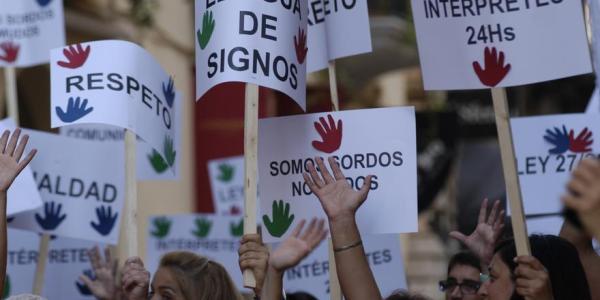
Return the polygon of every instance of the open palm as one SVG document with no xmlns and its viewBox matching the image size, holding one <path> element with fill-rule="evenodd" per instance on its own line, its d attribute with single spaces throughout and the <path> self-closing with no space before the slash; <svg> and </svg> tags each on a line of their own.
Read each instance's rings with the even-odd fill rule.
<svg viewBox="0 0 600 300">
<path fill-rule="evenodd" d="M 11 137 L 10 131 L 6 130 L 0 138 L 0 191 L 7 191 L 14 180 L 18 175 L 27 165 L 31 161 L 37 150 L 31 150 L 25 158 L 21 160 L 24 151 L 28 141 L 28 135 L 24 135 L 19 141 L 21 130 L 16 128 Z"/>
<path fill-rule="evenodd" d="M 312 250 L 316 248 L 326 236 L 327 232 L 324 228 L 324 220 L 317 221 L 317 219 L 313 219 L 306 230 L 303 233 L 302 230 L 306 222 L 303 220 L 297 225 L 293 231 L 291 236 L 284 241 L 280 245 L 270 256 L 269 264 L 278 271 L 283 271 L 296 265 L 309 254 Z"/>
<path fill-rule="evenodd" d="M 83 274 L 80 278 L 90 290 L 97 299 L 106 300 L 114 299 L 117 292 L 117 287 L 115 279 L 116 267 L 116 262 L 111 257 L 110 249 L 107 247 L 105 250 L 105 258 L 103 261 L 100 255 L 98 247 L 94 247 L 89 253 L 90 261 L 96 278 L 91 278 Z"/>
</svg>

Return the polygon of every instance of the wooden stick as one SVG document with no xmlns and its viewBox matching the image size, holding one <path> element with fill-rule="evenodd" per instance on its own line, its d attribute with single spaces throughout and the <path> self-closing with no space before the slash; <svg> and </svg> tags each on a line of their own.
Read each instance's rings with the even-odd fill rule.
<svg viewBox="0 0 600 300">
<path fill-rule="evenodd" d="M 127 257 L 137 256 L 139 255 L 138 248 L 138 233 L 137 210 L 137 189 L 136 166 L 136 134 L 128 129 L 125 132 L 125 156 L 126 160 L 125 165 L 125 172 L 126 177 L 125 181 L 126 187 L 124 215 L 124 219 L 126 238 L 126 245 L 120 245 L 121 249 L 120 254 L 121 262 L 122 264 Z M 124 249 L 121 247 L 127 247 Z"/>
<path fill-rule="evenodd" d="M 19 115 L 17 95 L 17 90 L 16 71 L 14 67 L 4 67 L 5 75 L 6 102 L 8 112 L 8 116 L 14 120 L 15 124 L 19 125 Z"/>
<path fill-rule="evenodd" d="M 339 98 L 337 85 L 336 76 L 336 70 L 335 61 L 330 61 L 328 68 L 329 78 L 330 92 L 331 96 L 331 100 L 334 112 L 335 111 L 339 111 Z"/>
<path fill-rule="evenodd" d="M 257 184 L 257 168 L 258 124 L 258 109 L 259 89 L 258 85 L 247 83 L 245 90 L 245 103 L 244 138 L 244 154 L 245 176 L 244 193 L 245 197 L 244 214 L 244 234 L 253 234 L 257 233 L 256 218 Z M 247 269 L 243 272 L 243 280 L 245 288 L 252 288 L 256 287 L 256 281 L 254 275 L 251 270 Z"/>
<path fill-rule="evenodd" d="M 36 265 L 34 281 L 33 286 L 33 295 L 41 295 L 43 289 L 45 273 L 46 265 L 47 265 L 50 237 L 48 234 L 43 234 L 40 239 L 39 249 L 38 250 L 38 257 Z"/>
<path fill-rule="evenodd" d="M 342 295 L 341 288 L 337 274 L 336 264 L 335 259 L 335 255 L 333 249 L 333 242 L 331 238 L 328 238 L 329 260 L 329 272 L 330 294 L 330 300 L 342 300 Z"/>
<path fill-rule="evenodd" d="M 531 253 L 527 230 L 520 186 L 517 171 L 516 159 L 510 123 L 510 116 L 505 88 L 492 88 L 492 95 L 499 141 L 507 195 L 510 202 L 511 216 L 514 237 L 517 250 L 517 255 L 530 255 Z"/>
</svg>

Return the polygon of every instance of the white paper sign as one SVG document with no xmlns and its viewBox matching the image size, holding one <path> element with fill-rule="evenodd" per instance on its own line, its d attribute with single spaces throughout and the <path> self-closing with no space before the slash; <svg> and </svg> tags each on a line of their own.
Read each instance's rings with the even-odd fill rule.
<svg viewBox="0 0 600 300">
<path fill-rule="evenodd" d="M 258 153 L 260 206 L 261 212 L 259 216 L 263 223 L 263 237 L 267 241 L 276 241 L 287 236 L 296 223 L 303 219 L 326 218 L 320 203 L 305 183 L 302 174 L 306 170 L 306 164 L 317 156 L 325 157 L 335 156 L 349 183 L 354 188 L 361 188 L 367 175 L 374 175 L 368 200 L 362 205 L 357 214 L 358 226 L 363 234 L 375 234 L 409 232 L 417 230 L 417 186 L 415 115 L 413 107 L 358 110 L 263 119 L 259 120 L 259 138 Z"/>
<path fill-rule="evenodd" d="M 184 214 L 186 215 L 155 216 L 149 217 L 149 227 L 147 233 L 147 258 L 145 262 L 148 270 L 153 273 L 157 270 L 162 255 L 172 251 L 190 251 L 209 258 L 223 265 L 236 285 L 240 290 L 244 289 L 242 275 L 238 265 L 238 252 L 240 238 L 243 234 L 243 217 L 219 216 L 211 214 Z"/>
<path fill-rule="evenodd" d="M 50 59 L 49 51 L 54 48 L 65 46 L 65 29 L 63 11 L 63 4 L 62 0 L 0 0 L 0 67 L 5 66 L 12 66 L 25 67 L 47 63 Z"/>
<path fill-rule="evenodd" d="M 70 46 L 64 49 L 53 49 L 51 55 L 51 120 L 53 128 L 73 124 L 99 123 L 117 126 L 131 130 L 158 151 L 170 166 L 174 165 L 176 154 L 174 143 L 176 117 L 174 105 L 181 105 L 181 101 L 176 99 L 181 94 L 176 92 L 172 79 L 149 53 L 138 45 L 124 41 L 108 40 Z"/>
<path fill-rule="evenodd" d="M 547 234 L 554 235 L 558 236 L 564 222 L 564 218 L 560 216 L 547 216 L 549 217 L 529 218 L 526 219 L 527 227 L 528 234 Z"/>
<path fill-rule="evenodd" d="M 556 213 L 562 211 L 562 204 L 560 198 L 566 191 L 566 185 L 570 179 L 571 173 L 581 160 L 588 157 L 600 157 L 600 142 L 595 134 L 600 133 L 600 126 L 596 116 L 587 114 L 564 114 L 560 115 L 518 118 L 513 118 L 511 122 L 517 162 L 517 168 L 523 198 L 525 214 Z"/>
<path fill-rule="evenodd" d="M 17 214 L 9 226 L 43 233 L 113 244 L 118 243 L 120 220 L 124 196 L 124 151 L 121 143 L 98 143 L 30 130 L 24 131 L 31 136 L 27 149 L 38 148 L 36 159 L 31 162 L 38 189 L 45 203 L 38 210 Z"/>
<path fill-rule="evenodd" d="M 208 171 L 211 187 L 214 206 L 218 215 L 229 215 L 238 216 L 242 215 L 244 206 L 244 156 L 233 157 L 213 160 L 208 161 Z"/>
<path fill-rule="evenodd" d="M 368 261 L 380 291 L 383 296 L 387 296 L 397 289 L 406 289 L 407 287 L 405 272 L 399 237 L 398 235 L 374 235 L 372 236 L 363 236 L 363 243 Z M 325 241 L 298 265 L 286 271 L 284 277 L 284 286 L 287 293 L 300 292 L 306 292 L 314 296 L 318 299 L 329 299 L 329 274 L 328 243 Z"/>
<path fill-rule="evenodd" d="M 263 1 L 258 0 L 236 1 L 197 0 L 195 5 L 196 19 L 196 98 L 200 99 L 209 89 L 221 83 L 236 81 L 251 83 L 281 91 L 289 96 L 305 110 L 306 86 L 306 57 L 308 49 L 306 40 L 307 24 L 307 0 Z"/>
<path fill-rule="evenodd" d="M 586 108 L 586 113 L 596 113 L 594 114 L 600 113 L 600 90 L 597 86 L 594 90 Z"/>
<path fill-rule="evenodd" d="M 371 39 L 367 0 L 309 0 L 308 4 L 309 8 L 308 23 L 308 60 L 307 71 L 312 72 L 327 68 L 329 61 L 354 55 L 370 52 L 372 51 Z"/>
<path fill-rule="evenodd" d="M 514 86 L 550 80 L 587 73 L 592 71 L 581 1 L 474 1 L 412 0 L 412 10 L 417 33 L 417 38 L 425 89 L 432 90 L 475 89 Z"/>
<path fill-rule="evenodd" d="M 81 274 L 93 274 L 87 252 L 97 244 L 91 242 L 65 238 L 57 238 L 51 240 L 44 280 L 42 295 L 48 299 L 95 299 L 87 287 L 78 279 Z M 9 228 L 9 239 L 7 261 L 7 282 L 9 286 L 7 295 L 30 294 L 33 285 L 39 245 L 39 236 L 34 233 Z M 104 245 L 98 245 L 102 250 Z"/>
</svg>

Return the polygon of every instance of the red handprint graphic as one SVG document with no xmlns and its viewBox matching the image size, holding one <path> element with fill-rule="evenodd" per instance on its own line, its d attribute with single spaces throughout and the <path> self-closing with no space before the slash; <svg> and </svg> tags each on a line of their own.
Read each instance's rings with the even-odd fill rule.
<svg viewBox="0 0 600 300">
<path fill-rule="evenodd" d="M 72 45 L 67 48 L 63 49 L 63 53 L 67 60 L 68 61 L 59 61 L 57 64 L 62 67 L 71 69 L 75 69 L 81 67 L 86 61 L 91 51 L 91 47 L 89 45 L 84 49 L 81 44 L 77 44 L 76 47 Z"/>
<path fill-rule="evenodd" d="M 591 152 L 589 151 L 593 150 L 589 147 L 593 144 L 592 133 L 587 127 L 582 130 L 582 132 L 577 135 L 577 138 L 574 137 L 574 131 L 570 129 L 569 136 L 569 150 L 575 153 Z"/>
<path fill-rule="evenodd" d="M 299 29 L 298 36 L 294 36 L 294 42 L 297 58 L 299 64 L 303 64 L 305 61 L 307 55 L 308 49 L 306 45 L 307 43 L 307 37 L 305 31 L 301 29 Z"/>
<path fill-rule="evenodd" d="M 314 122 L 315 128 L 321 137 L 323 141 L 313 141 L 312 146 L 319 151 L 327 153 L 331 153 L 337 150 L 341 146 L 342 136 L 342 120 L 338 120 L 337 127 L 332 116 L 328 115 L 328 122 L 322 117 L 319 118 L 320 123 L 318 122 Z"/>
<path fill-rule="evenodd" d="M 482 68 L 478 61 L 473 62 L 473 67 L 475 72 L 482 83 L 483 84 L 490 87 L 494 87 L 503 80 L 511 68 L 511 64 L 504 65 L 505 61 L 504 52 L 502 51 L 497 52 L 496 48 L 493 46 L 491 50 L 486 46 L 484 54 L 484 59 L 485 69 Z"/>
<path fill-rule="evenodd" d="M 0 55 L 0 60 L 10 63 L 14 62 L 17 59 L 20 47 L 18 44 L 8 41 L 0 44 L 0 49 L 4 50 L 4 55 Z"/>
</svg>

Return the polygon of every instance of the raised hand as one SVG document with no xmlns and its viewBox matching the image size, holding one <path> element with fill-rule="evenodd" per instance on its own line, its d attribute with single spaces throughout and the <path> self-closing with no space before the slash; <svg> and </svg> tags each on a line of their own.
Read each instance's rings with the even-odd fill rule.
<svg viewBox="0 0 600 300">
<path fill-rule="evenodd" d="M 241 220 L 237 223 L 233 222 L 230 223 L 230 232 L 233 237 L 241 237 L 243 234 L 243 219 L 239 219 Z"/>
<path fill-rule="evenodd" d="M 554 126 L 554 132 L 549 129 L 546 130 L 546 134 L 543 139 L 554 146 L 549 152 L 551 154 L 561 154 L 565 152 L 569 149 L 570 145 L 570 137 L 565 126 L 563 124 L 562 131 L 558 128 Z"/>
<path fill-rule="evenodd" d="M 151 232 L 151 235 L 155 237 L 160 239 L 166 237 L 169 233 L 172 222 L 167 218 L 165 217 L 158 217 L 160 218 L 155 218 L 153 221 L 154 229 L 155 230 Z"/>
<path fill-rule="evenodd" d="M 475 72 L 482 83 L 483 84 L 490 87 L 494 87 L 502 81 L 511 69 L 511 65 L 509 64 L 505 65 L 505 58 L 503 50 L 498 52 L 494 46 L 491 50 L 486 46 L 484 53 L 484 59 L 485 69 L 482 68 L 478 61 L 473 62 L 473 67 Z"/>
<path fill-rule="evenodd" d="M 307 45 L 307 37 L 305 31 L 299 28 L 298 35 L 294 37 L 294 44 L 297 58 L 299 65 L 303 64 L 306 58 L 308 50 Z"/>
<path fill-rule="evenodd" d="M 240 242 L 241 244 L 238 251 L 239 257 L 239 266 L 242 273 L 249 268 L 254 275 L 256 282 L 255 294 L 259 295 L 265 281 L 268 266 L 269 254 L 268 248 L 262 243 L 261 236 L 258 234 L 248 234 L 243 236 Z"/>
<path fill-rule="evenodd" d="M 582 130 L 582 132 L 577 135 L 577 138 L 574 137 L 574 131 L 570 130 L 569 135 L 569 139 L 570 145 L 568 149 L 575 153 L 583 153 L 592 151 L 591 146 L 593 144 L 592 135 L 592 131 L 589 131 L 587 127 Z"/>
<path fill-rule="evenodd" d="M 39 6 L 40 5 L 42 7 L 44 7 L 51 3 L 53 1 L 51 0 L 36 0 Z"/>
<path fill-rule="evenodd" d="M 313 164 L 309 162 L 307 166 L 309 173 L 303 173 L 304 179 L 310 189 L 317 197 L 330 221 L 338 218 L 349 217 L 353 219 L 357 210 L 367 198 L 371 185 L 372 175 L 367 176 L 363 185 L 358 191 L 354 190 L 347 181 L 339 166 L 336 162 L 333 157 L 329 157 L 329 164 L 333 173 L 333 177 L 329 172 L 322 158 L 318 157 L 314 159 L 317 163 L 321 175 L 319 175 Z"/>
<path fill-rule="evenodd" d="M 494 248 L 502 232 L 504 225 L 504 210 L 499 211 L 500 205 L 500 200 L 495 201 L 489 215 L 487 215 L 488 199 L 485 199 L 481 206 L 478 220 L 478 224 L 474 232 L 467 236 L 457 231 L 450 232 L 450 236 L 460 241 L 461 242 L 481 259 L 484 265 L 486 265 L 490 263 L 494 253 Z"/>
<path fill-rule="evenodd" d="M 91 51 L 90 44 L 84 49 L 80 43 L 75 46 L 72 45 L 67 48 L 63 48 L 63 53 L 67 61 L 58 61 L 57 64 L 62 67 L 71 69 L 75 69 L 81 67 L 87 60 Z"/>
<path fill-rule="evenodd" d="M 279 237 L 283 236 L 288 229 L 292 223 L 295 217 L 293 214 L 290 217 L 290 204 L 281 200 L 278 202 L 273 200 L 272 209 L 272 222 L 268 215 L 263 215 L 263 222 L 268 232 L 274 237 Z"/>
<path fill-rule="evenodd" d="M 595 238 L 600 240 L 600 162 L 596 159 L 584 159 L 576 168 L 573 172 L 570 180 L 567 185 L 567 191 L 562 198 L 563 203 L 568 207 L 576 211 L 588 233 L 592 234 Z"/>
<path fill-rule="evenodd" d="M 118 215 L 117 211 L 113 216 L 112 212 L 112 208 L 110 206 L 106 207 L 105 206 L 101 206 L 96 209 L 96 214 L 98 218 L 98 223 L 90 222 L 90 224 L 100 235 L 105 236 L 109 235 L 113 228 L 116 222 Z"/>
<path fill-rule="evenodd" d="M 19 140 L 21 131 L 20 129 L 16 129 L 11 136 L 10 131 L 6 130 L 0 138 L 0 192 L 6 192 L 13 182 L 14 180 L 20 173 L 31 161 L 37 152 L 36 148 L 32 150 L 22 159 L 21 159 L 27 144 L 29 136 L 25 135 Z"/>
<path fill-rule="evenodd" d="M 209 234 L 212 226 L 212 222 L 209 220 L 203 218 L 199 218 L 195 220 L 195 223 L 196 227 L 194 231 L 192 231 L 192 234 L 198 238 L 206 238 Z"/>
<path fill-rule="evenodd" d="M 69 97 L 67 108 L 65 112 L 61 107 L 55 107 L 57 115 L 63 122 L 67 123 L 71 123 L 78 120 L 82 118 L 93 111 L 93 107 L 87 108 L 88 99 L 84 99 L 82 103 L 80 97 L 75 98 Z"/>
<path fill-rule="evenodd" d="M 162 86 L 164 96 L 169 107 L 172 108 L 174 103 L 175 97 L 174 82 L 172 78 L 170 76 L 168 83 L 163 83 Z"/>
<path fill-rule="evenodd" d="M 197 32 L 197 37 L 200 48 L 204 50 L 208 44 L 214 31 L 216 23 L 213 17 L 213 12 L 206 11 L 203 16 L 203 23 L 201 28 Z"/>
<path fill-rule="evenodd" d="M 316 150 L 330 154 L 331 153 L 339 149 L 341 145 L 342 137 L 342 120 L 337 120 L 337 127 L 332 115 L 327 116 L 329 123 L 322 117 L 319 118 L 320 123 L 314 121 L 314 126 L 317 131 L 321 137 L 323 141 L 313 141 L 312 145 Z"/>
<path fill-rule="evenodd" d="M 224 164 L 220 164 L 218 167 L 220 173 L 219 174 L 217 178 L 220 182 L 226 183 L 230 182 L 233 178 L 235 169 L 232 165 L 225 163 Z"/>
<path fill-rule="evenodd" d="M 151 154 L 148 154 L 147 156 L 150 163 L 155 172 L 159 174 L 163 173 L 170 167 L 159 152 L 153 149 Z"/>
<path fill-rule="evenodd" d="M 0 49 L 4 50 L 4 55 L 0 55 L 0 60 L 2 60 L 8 63 L 10 63 L 15 62 L 18 56 L 19 51 L 20 47 L 19 44 L 17 44 L 9 41 L 7 42 L 0 43 Z"/>
<path fill-rule="evenodd" d="M 104 261 L 101 257 L 98 247 L 95 247 L 88 253 L 93 270 L 91 277 L 89 273 L 85 273 L 79 277 L 79 279 L 97 299 L 104 300 L 110 300 L 115 299 L 118 292 L 118 288 L 116 282 L 115 277 L 117 270 L 117 261 L 112 259 L 112 256 L 108 247 L 105 248 Z"/>
<path fill-rule="evenodd" d="M 515 261 L 518 265 L 515 270 L 515 291 L 526 300 L 537 300 L 554 299 L 553 294 L 550 277 L 545 267 L 533 256 L 518 256 Z"/>
<path fill-rule="evenodd" d="M 278 271 L 282 272 L 296 265 L 306 257 L 324 240 L 327 235 L 327 232 L 324 226 L 324 220 L 312 219 L 308 227 L 303 231 L 306 221 L 302 220 L 294 229 L 291 235 L 286 240 L 282 242 L 276 250 L 271 253 L 268 264 Z"/>
<path fill-rule="evenodd" d="M 85 296 L 90 296 L 94 294 L 92 292 L 85 283 L 82 283 L 78 281 L 75 282 L 75 283 L 78 289 L 79 293 Z M 81 276 L 79 277 L 86 276 L 87 278 L 91 278 L 93 281 L 96 278 L 92 270 L 85 270 Z"/>
<path fill-rule="evenodd" d="M 35 215 L 36 220 L 40 226 L 45 230 L 51 231 L 56 229 L 65 219 L 67 217 L 66 214 L 61 215 L 62 204 L 57 204 L 54 202 L 45 202 L 44 205 L 44 218 L 37 212 Z"/>
<path fill-rule="evenodd" d="M 146 270 L 142 261 L 139 257 L 131 257 L 125 262 L 125 266 L 123 270 L 122 281 L 122 290 L 126 300 L 148 300 L 148 291 L 150 283 L 150 273 Z"/>
</svg>

